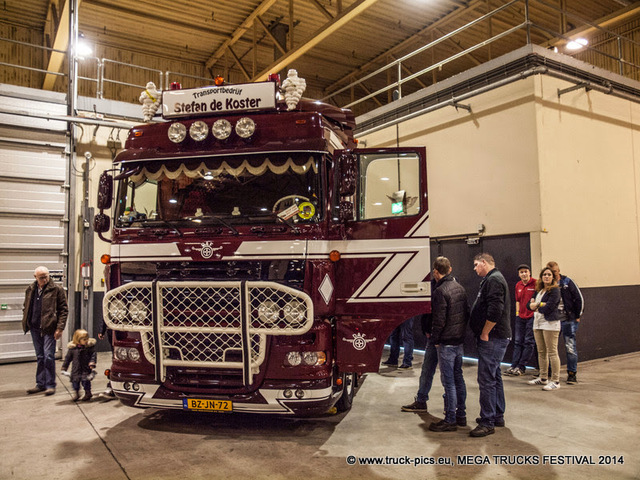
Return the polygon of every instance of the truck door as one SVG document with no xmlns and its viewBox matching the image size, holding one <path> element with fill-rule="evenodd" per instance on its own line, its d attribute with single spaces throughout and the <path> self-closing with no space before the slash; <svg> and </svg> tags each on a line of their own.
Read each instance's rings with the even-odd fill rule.
<svg viewBox="0 0 640 480">
<path fill-rule="evenodd" d="M 430 311 L 430 282 L 429 219 L 426 174 L 426 153 L 424 148 L 396 148 L 392 149 L 361 149 L 341 152 L 337 162 L 336 193 L 334 215 L 334 227 L 341 239 L 336 242 L 336 249 L 342 254 L 335 266 L 336 292 L 337 341 L 336 356 L 341 371 L 377 371 L 385 340 L 394 328 L 408 318 Z"/>
</svg>

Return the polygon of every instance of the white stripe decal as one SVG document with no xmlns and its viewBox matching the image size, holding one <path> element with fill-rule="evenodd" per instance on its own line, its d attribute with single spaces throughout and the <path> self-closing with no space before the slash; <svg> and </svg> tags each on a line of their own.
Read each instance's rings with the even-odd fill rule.
<svg viewBox="0 0 640 480">
<path fill-rule="evenodd" d="M 417 221 L 404 238 L 330 241 L 324 240 L 282 240 L 242 242 L 234 254 L 221 260 L 269 260 L 298 258 L 303 259 L 326 259 L 332 250 L 338 250 L 343 258 L 382 258 L 381 263 L 357 289 L 347 302 L 352 303 L 394 301 L 413 302 L 428 299 L 429 295 L 412 295 L 402 292 L 402 284 L 421 282 L 430 270 L 429 220 L 428 212 Z M 132 244 L 112 245 L 112 259 L 117 260 L 192 260 L 181 255 L 176 243 L 158 243 L 156 244 Z"/>
</svg>

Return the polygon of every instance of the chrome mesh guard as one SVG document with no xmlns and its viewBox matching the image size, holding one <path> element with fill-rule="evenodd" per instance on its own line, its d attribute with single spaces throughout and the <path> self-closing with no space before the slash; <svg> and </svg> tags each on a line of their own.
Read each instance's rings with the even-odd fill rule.
<svg viewBox="0 0 640 480">
<path fill-rule="evenodd" d="M 156 366 L 156 376 L 159 381 L 165 381 L 167 366 L 220 368 L 243 370 L 244 385 L 250 385 L 264 360 L 267 335 L 302 335 L 311 328 L 313 321 L 313 305 L 309 296 L 303 292 L 274 282 L 249 281 L 237 282 L 197 282 L 158 281 L 154 282 L 131 282 L 107 292 L 103 302 L 103 316 L 109 328 L 119 331 L 140 332 L 145 358 Z"/>
</svg>

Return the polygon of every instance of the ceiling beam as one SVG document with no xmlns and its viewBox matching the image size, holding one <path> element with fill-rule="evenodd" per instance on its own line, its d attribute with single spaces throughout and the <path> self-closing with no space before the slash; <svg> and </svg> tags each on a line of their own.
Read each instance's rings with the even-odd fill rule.
<svg viewBox="0 0 640 480">
<path fill-rule="evenodd" d="M 237 27 L 235 31 L 223 43 L 210 58 L 206 61 L 205 65 L 207 69 L 212 68 L 223 56 L 227 48 L 237 42 L 252 26 L 257 17 L 264 14 L 269 8 L 275 4 L 277 0 L 263 0 L 257 8 L 248 16 L 244 20 L 241 25 Z"/>
<path fill-rule="evenodd" d="M 62 68 L 63 63 L 67 55 L 61 52 L 68 50 L 70 28 L 69 21 L 69 4 L 72 0 L 66 0 L 62 9 L 60 15 L 52 44 L 52 48 L 56 51 L 51 51 L 47 68 L 47 72 L 51 72 L 60 73 Z M 43 83 L 42 90 L 53 90 L 56 80 L 60 76 L 53 73 L 46 73 Z M 78 8 L 81 0 L 77 0 Z"/>
<path fill-rule="evenodd" d="M 319 0 L 309 0 L 310 2 L 316 6 L 325 17 L 329 20 L 333 20 L 333 15 L 324 8 L 318 1 Z"/>
<path fill-rule="evenodd" d="M 307 42 L 292 50 L 265 69 L 251 80 L 255 81 L 263 81 L 267 79 L 269 73 L 280 71 L 310 50 L 356 17 L 368 8 L 377 2 L 377 0 L 358 0 L 345 9 L 332 21 L 328 22 L 311 35 Z"/>
<path fill-rule="evenodd" d="M 485 5 L 485 0 L 471 0 L 466 6 L 461 5 L 451 13 L 443 17 L 439 20 L 429 25 L 405 40 L 362 65 L 355 70 L 344 76 L 325 88 L 325 93 L 330 93 L 338 86 L 350 81 L 351 79 L 362 75 L 368 70 L 373 67 L 377 67 L 382 63 L 386 63 L 386 58 L 390 55 L 395 55 L 413 46 L 418 42 L 423 42 L 422 38 L 438 27 L 443 26 L 457 19 L 461 16 Z"/>
<path fill-rule="evenodd" d="M 640 15 L 640 7 L 636 2 L 611 14 L 589 23 L 602 28 L 610 28 L 633 17 Z M 591 34 L 599 32 L 598 28 L 590 25 L 584 25 L 565 33 L 563 36 L 568 37 L 587 36 Z M 558 46 L 567 42 L 564 38 L 557 37 L 549 40 L 541 45 L 544 47 L 549 47 Z"/>
</svg>

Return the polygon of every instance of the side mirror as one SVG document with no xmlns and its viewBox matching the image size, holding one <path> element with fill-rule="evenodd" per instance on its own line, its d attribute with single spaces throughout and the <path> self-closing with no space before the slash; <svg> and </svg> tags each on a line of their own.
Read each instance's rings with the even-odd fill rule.
<svg viewBox="0 0 640 480">
<path fill-rule="evenodd" d="M 95 215 L 93 225 L 94 231 L 99 234 L 109 231 L 110 227 L 110 217 L 104 213 L 100 213 Z"/>
<path fill-rule="evenodd" d="M 356 156 L 350 153 L 344 153 L 339 157 L 340 171 L 340 179 L 339 192 L 342 197 L 354 195 L 356 189 L 357 171 Z"/>
<path fill-rule="evenodd" d="M 106 210 L 110 209 L 112 204 L 113 186 L 113 177 L 106 171 L 100 175 L 98 190 L 98 196 L 97 203 L 98 209 L 102 210 Z"/>
</svg>

